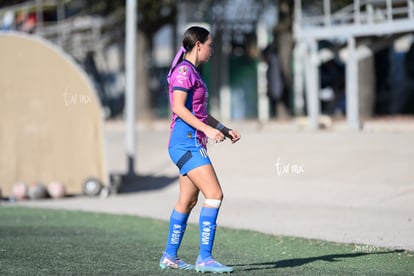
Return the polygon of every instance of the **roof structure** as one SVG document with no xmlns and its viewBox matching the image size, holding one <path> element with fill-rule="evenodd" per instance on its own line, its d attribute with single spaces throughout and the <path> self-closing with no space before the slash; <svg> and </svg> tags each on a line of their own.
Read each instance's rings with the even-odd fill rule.
<svg viewBox="0 0 414 276">
<path fill-rule="evenodd" d="M 361 38 L 366 38 L 390 41 L 390 37 L 395 37 L 414 32 L 414 0 L 354 0 L 352 4 L 334 12 L 331 9 L 332 0 L 323 0 L 323 13 L 316 15 L 311 15 L 302 9 L 303 0 L 295 0 L 294 38 L 296 42 L 295 57 L 295 63 L 302 71 L 295 69 L 295 97 L 298 104 L 303 106 L 304 102 L 300 97 L 304 82 L 306 82 L 306 93 L 308 112 L 312 126 L 317 129 L 319 112 L 319 76 L 318 67 L 321 62 L 321 57 L 317 42 L 322 40 L 339 41 L 346 44 L 348 55 L 346 62 L 346 91 L 347 105 L 346 110 L 348 123 L 352 128 L 357 129 L 362 125 L 359 114 L 358 87 L 358 77 L 360 73 L 358 69 L 358 64 L 361 55 L 358 51 L 367 50 L 366 39 L 362 43 Z"/>
</svg>

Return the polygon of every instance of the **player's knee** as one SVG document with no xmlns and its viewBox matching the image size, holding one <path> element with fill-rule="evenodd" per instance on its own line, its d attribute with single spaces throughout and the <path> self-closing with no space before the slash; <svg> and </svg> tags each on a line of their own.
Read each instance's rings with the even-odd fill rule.
<svg viewBox="0 0 414 276">
<path fill-rule="evenodd" d="M 189 199 L 185 200 L 181 199 L 178 201 L 176 206 L 177 210 L 178 210 L 184 213 L 190 213 L 195 206 L 196 206 L 198 199 L 198 197 L 196 197 Z"/>
<path fill-rule="evenodd" d="M 223 198 L 223 194 L 221 190 L 217 190 L 215 191 L 209 191 L 209 192 L 204 194 L 205 198 L 210 199 L 221 200 L 222 202 Z"/>
<path fill-rule="evenodd" d="M 188 205 L 188 208 L 190 212 L 196 205 L 198 201 L 198 197 L 194 197 L 196 198 L 191 199 Z"/>
<path fill-rule="evenodd" d="M 216 208 L 220 208 L 222 201 L 223 200 L 213 199 L 205 199 L 204 204 L 204 206 L 209 207 Z"/>
</svg>

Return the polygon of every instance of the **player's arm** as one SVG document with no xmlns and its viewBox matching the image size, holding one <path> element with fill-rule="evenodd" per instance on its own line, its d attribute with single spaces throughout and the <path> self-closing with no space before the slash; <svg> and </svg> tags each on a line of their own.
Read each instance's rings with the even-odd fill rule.
<svg viewBox="0 0 414 276">
<path fill-rule="evenodd" d="M 193 115 L 188 109 L 185 104 L 187 97 L 187 92 L 182 91 L 178 90 L 173 90 L 173 102 L 172 111 L 179 117 L 191 126 L 205 133 L 207 137 L 218 142 L 219 142 L 225 139 L 225 137 L 223 133 L 208 124 L 206 124 Z"/>
<path fill-rule="evenodd" d="M 240 140 L 241 136 L 237 131 L 229 128 L 225 126 L 221 123 L 215 118 L 210 114 L 209 114 L 207 118 L 207 121 L 208 125 L 217 129 L 223 133 L 227 138 L 231 139 L 232 143 L 234 143 Z"/>
</svg>

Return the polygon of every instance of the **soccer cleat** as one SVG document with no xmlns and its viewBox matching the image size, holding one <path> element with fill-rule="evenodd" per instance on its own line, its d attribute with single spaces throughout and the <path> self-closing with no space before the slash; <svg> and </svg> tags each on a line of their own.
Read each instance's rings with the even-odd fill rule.
<svg viewBox="0 0 414 276">
<path fill-rule="evenodd" d="M 203 260 L 199 256 L 196 263 L 195 267 L 195 271 L 205 273 L 203 272 L 222 273 L 229 273 L 233 272 L 233 268 L 228 266 L 226 266 L 216 261 L 211 257 L 209 257 Z"/>
<path fill-rule="evenodd" d="M 172 257 L 164 253 L 160 260 L 159 266 L 160 264 L 161 269 L 167 269 L 167 268 L 183 270 L 193 270 L 194 268 L 194 266 L 185 262 L 181 260 L 177 257 Z"/>
</svg>

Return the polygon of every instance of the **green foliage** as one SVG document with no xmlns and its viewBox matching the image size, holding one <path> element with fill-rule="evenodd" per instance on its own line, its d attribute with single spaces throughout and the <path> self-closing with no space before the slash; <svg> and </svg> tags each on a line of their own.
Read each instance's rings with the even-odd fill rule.
<svg viewBox="0 0 414 276">
<path fill-rule="evenodd" d="M 138 0 L 138 27 L 147 38 L 150 43 L 153 35 L 166 24 L 172 24 L 176 21 L 177 5 L 177 1 L 171 0 Z M 83 3 L 84 7 L 84 13 L 89 13 L 107 15 L 117 13 L 125 15 L 125 6 L 126 0 L 100 1 L 88 0 Z"/>
<path fill-rule="evenodd" d="M 138 5 L 139 14 L 138 19 L 138 27 L 147 37 L 151 37 L 162 27 L 167 24 L 171 24 L 175 23 L 177 12 L 177 1 L 171 0 L 160 0 L 156 1 L 150 0 L 139 0 Z"/>
</svg>

